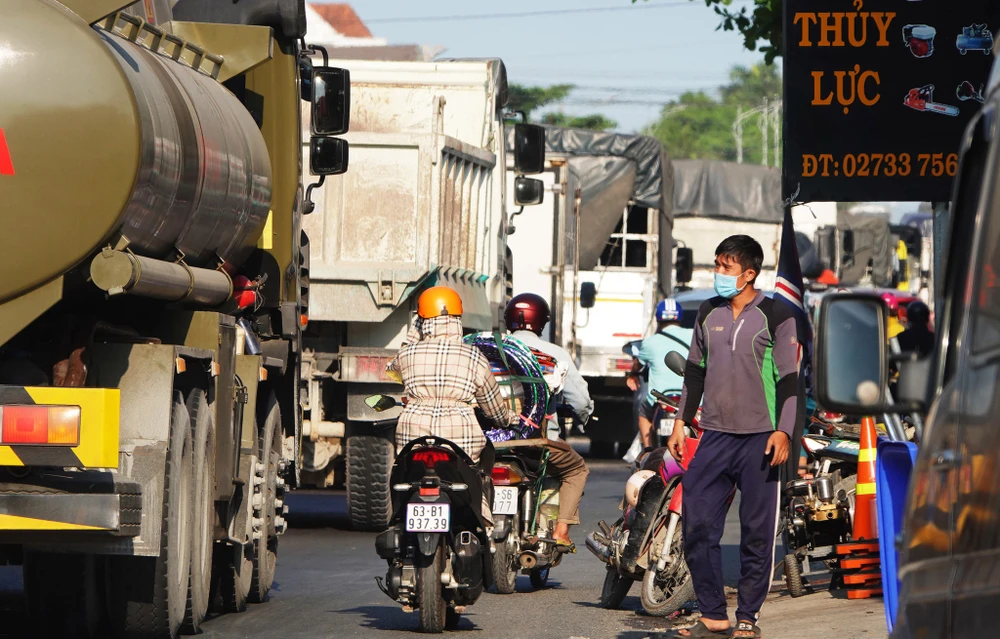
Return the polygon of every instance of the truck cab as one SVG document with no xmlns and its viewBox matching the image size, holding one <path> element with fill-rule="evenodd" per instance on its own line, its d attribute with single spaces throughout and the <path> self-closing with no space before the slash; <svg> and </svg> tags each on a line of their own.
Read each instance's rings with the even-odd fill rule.
<svg viewBox="0 0 1000 639">
<path fill-rule="evenodd" d="M 951 227 L 935 320 L 937 344 L 934 354 L 921 360 L 903 355 L 897 363 L 900 373 L 895 412 L 914 411 L 926 417 L 910 480 L 900 536 L 895 544 L 899 552 L 899 601 L 891 637 L 968 637 L 995 634 L 995 609 L 1000 602 L 997 574 L 1000 569 L 1000 398 L 1000 200 L 1000 132 L 995 125 L 1000 108 L 1000 77 L 995 66 L 983 109 L 967 127 L 961 146 L 961 160 L 950 213 Z M 824 300 L 817 329 L 816 362 L 818 400 L 829 409 L 857 413 L 879 413 L 887 403 L 884 391 L 890 357 L 885 338 L 886 308 L 872 296 L 833 295 Z"/>
</svg>

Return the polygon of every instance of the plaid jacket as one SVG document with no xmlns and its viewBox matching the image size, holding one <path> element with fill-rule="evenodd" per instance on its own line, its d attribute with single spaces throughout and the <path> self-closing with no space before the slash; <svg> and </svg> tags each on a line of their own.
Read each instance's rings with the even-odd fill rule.
<svg viewBox="0 0 1000 639">
<path fill-rule="evenodd" d="M 417 437 L 432 435 L 440 436 L 455 443 L 476 461 L 487 441 L 474 412 L 475 403 L 496 426 L 506 426 L 517 421 L 517 415 L 508 408 L 486 358 L 476 347 L 462 343 L 461 318 L 445 316 L 426 320 L 418 319 L 389 368 L 400 374 L 409 402 L 400 416 L 396 430 L 397 449 Z"/>
</svg>

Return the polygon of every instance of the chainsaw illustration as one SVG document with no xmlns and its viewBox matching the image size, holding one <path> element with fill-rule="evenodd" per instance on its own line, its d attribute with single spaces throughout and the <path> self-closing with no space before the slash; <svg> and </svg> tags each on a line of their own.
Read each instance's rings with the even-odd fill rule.
<svg viewBox="0 0 1000 639">
<path fill-rule="evenodd" d="M 932 112 L 952 116 L 959 116 L 959 111 L 958 107 L 942 103 L 933 102 L 933 94 L 935 87 L 932 83 L 919 88 L 915 88 L 910 90 L 904 100 L 904 105 L 915 110 L 923 112 Z"/>
</svg>

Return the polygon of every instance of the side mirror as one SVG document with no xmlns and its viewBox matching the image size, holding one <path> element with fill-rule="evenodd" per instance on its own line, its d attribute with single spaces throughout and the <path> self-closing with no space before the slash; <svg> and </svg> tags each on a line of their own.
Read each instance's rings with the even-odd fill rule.
<svg viewBox="0 0 1000 639">
<path fill-rule="evenodd" d="M 399 405 L 396 399 L 387 395 L 374 395 L 366 397 L 365 402 L 371 409 L 377 412 L 383 412 L 394 408 Z"/>
<path fill-rule="evenodd" d="M 523 177 L 517 177 L 515 180 L 515 204 L 519 206 L 537 205 L 543 203 L 544 199 L 544 184 L 541 180 Z"/>
<path fill-rule="evenodd" d="M 580 307 L 586 309 L 593 308 L 595 304 L 597 291 L 596 286 L 593 282 L 584 282 L 581 284 L 580 297 Z"/>
<path fill-rule="evenodd" d="M 544 172 L 545 152 L 545 128 L 538 125 L 524 124 L 516 124 L 514 139 L 514 159 L 515 169 L 518 174 L 525 175 L 538 174 Z"/>
<path fill-rule="evenodd" d="M 670 351 L 664 358 L 664 362 L 668 369 L 677 375 L 683 377 L 686 369 L 686 358 L 677 351 Z"/>
<path fill-rule="evenodd" d="M 873 295 L 853 294 L 840 294 L 826 297 L 822 302 L 818 321 L 815 362 L 817 400 L 825 409 L 848 414 L 867 414 L 885 404 L 888 370 L 886 306 L 881 299 Z"/>
<path fill-rule="evenodd" d="M 312 174 L 321 176 L 342 174 L 347 171 L 349 162 L 349 144 L 345 139 L 330 137 L 312 137 L 310 147 L 310 169 Z"/>
<path fill-rule="evenodd" d="M 316 135 L 340 135 L 349 131 L 350 115 L 350 75 L 349 70 L 331 67 L 315 67 L 312 72 L 311 93 L 312 108 L 311 119 L 311 134 Z"/>
<path fill-rule="evenodd" d="M 676 273 L 676 281 L 679 283 L 688 283 L 692 281 L 693 277 L 693 249 L 685 247 L 679 247 L 677 250 L 677 256 L 675 265 Z"/>
</svg>

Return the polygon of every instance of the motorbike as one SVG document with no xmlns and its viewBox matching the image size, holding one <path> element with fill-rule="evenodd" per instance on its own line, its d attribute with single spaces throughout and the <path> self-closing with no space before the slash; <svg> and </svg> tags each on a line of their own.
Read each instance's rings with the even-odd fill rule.
<svg viewBox="0 0 1000 639">
<path fill-rule="evenodd" d="M 691 425 L 684 425 L 687 430 L 685 464 L 678 463 L 662 447 L 647 455 L 640 464 L 633 463 L 633 472 L 626 484 L 625 494 L 620 504 L 622 515 L 611 527 L 603 521 L 599 522 L 600 531 L 591 532 L 586 539 L 586 547 L 607 566 L 599 605 L 609 609 L 617 609 L 635 581 L 642 581 L 640 597 L 644 609 L 649 615 L 668 616 L 695 598 L 693 583 L 684 557 L 681 520 L 683 492 L 681 482 L 686 465 L 696 452 L 700 435 L 697 416 Z M 685 363 L 684 357 L 674 350 L 665 357 L 665 363 L 675 372 L 682 376 Z M 669 415 L 676 415 L 677 399 L 653 390 L 653 395 L 664 404 Z"/>
<path fill-rule="evenodd" d="M 546 439 L 530 439 L 495 442 L 496 460 L 491 474 L 494 487 L 493 514 L 495 525 L 492 537 L 494 542 L 493 570 L 496 593 L 513 594 L 518 572 L 528 575 L 533 588 L 540 589 L 547 585 L 550 569 L 559 565 L 563 555 L 552 537 L 558 517 L 560 482 L 547 474 L 548 448 L 567 444 Z"/>
<path fill-rule="evenodd" d="M 490 544 L 481 510 L 483 491 L 489 491 L 493 451 L 491 446 L 484 450 L 477 465 L 457 444 L 440 437 L 426 436 L 409 441 L 398 453 L 391 474 L 393 516 L 388 529 L 375 538 L 377 554 L 388 562 L 388 569 L 384 580 L 376 576 L 376 583 L 385 594 L 402 605 L 406 612 L 419 611 L 419 629 L 424 632 L 438 633 L 456 626 L 466 607 L 474 604 L 493 580 Z M 394 398 L 382 395 L 368 398 L 368 405 L 380 412 L 399 405 Z"/>
</svg>

